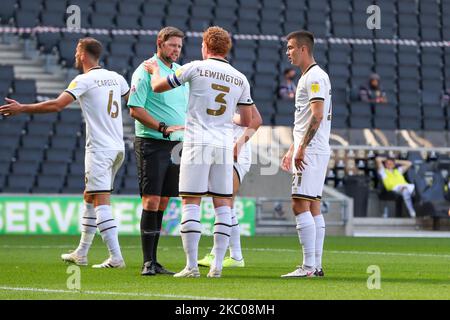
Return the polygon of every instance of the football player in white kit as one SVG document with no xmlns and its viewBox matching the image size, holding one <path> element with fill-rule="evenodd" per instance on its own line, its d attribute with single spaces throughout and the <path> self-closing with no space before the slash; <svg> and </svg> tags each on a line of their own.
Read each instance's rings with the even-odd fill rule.
<svg viewBox="0 0 450 320">
<path fill-rule="evenodd" d="M 11 99 L 5 99 L 9 104 L 0 107 L 0 114 L 9 116 L 21 113 L 43 113 L 58 112 L 77 99 L 80 104 L 86 123 L 85 187 L 84 196 L 84 209 L 81 228 L 82 232 L 80 243 L 76 250 L 68 254 L 64 254 L 60 257 L 65 261 L 81 265 L 88 265 L 87 255 L 98 227 L 102 237 L 108 248 L 110 256 L 102 263 L 92 267 L 97 268 L 121 268 L 125 267 L 118 239 L 117 225 L 113 217 L 110 202 L 110 193 L 113 188 L 114 178 L 124 159 L 124 150 L 122 112 L 121 101 L 122 97 L 128 98 L 129 87 L 125 79 L 117 73 L 99 67 L 99 60 L 102 50 L 102 46 L 100 42 L 92 38 L 84 38 L 79 40 L 76 50 L 76 67 L 84 73 L 77 76 L 63 93 L 56 99 L 34 104 L 22 104 Z"/>
<path fill-rule="evenodd" d="M 233 177 L 233 200 L 231 213 L 232 223 L 230 240 L 229 242 L 230 256 L 225 258 L 223 262 L 223 267 L 245 267 L 245 262 L 242 254 L 240 238 L 240 230 L 237 216 L 234 205 L 234 200 L 246 174 L 249 172 L 252 160 L 252 154 L 251 145 L 249 141 L 254 134 L 258 129 L 262 123 L 262 119 L 256 107 L 252 107 L 252 119 L 251 123 L 247 128 L 240 126 L 240 116 L 238 112 L 234 116 L 233 130 L 234 136 L 234 158 L 235 162 L 233 168 L 234 168 Z M 212 249 L 209 254 L 206 254 L 204 258 L 198 261 L 198 266 L 210 267 L 214 257 L 214 253 Z"/>
<path fill-rule="evenodd" d="M 231 214 L 233 187 L 233 117 L 237 106 L 239 107 L 242 126 L 248 126 L 252 118 L 252 108 L 254 104 L 250 94 L 250 88 L 247 78 L 228 63 L 226 57 L 231 47 L 231 38 L 227 31 L 219 27 L 210 27 L 203 33 L 202 54 L 204 60 L 188 63 L 166 78 L 160 78 L 157 63 L 148 62 L 152 75 L 151 84 L 154 92 L 163 92 L 189 82 L 190 91 L 180 171 L 179 193 L 182 198 L 183 210 L 180 230 L 188 265 L 174 277 L 200 277 L 197 263 L 198 257 L 198 248 L 202 227 L 200 222 L 201 214 L 200 210 L 201 196 L 212 195 L 216 214 L 214 229 L 214 259 L 207 277 L 221 277 L 223 260 L 228 247 L 231 230 Z"/>
<path fill-rule="evenodd" d="M 281 277 L 303 277 L 324 276 L 322 268 L 322 256 L 325 233 L 325 222 L 320 210 L 321 206 L 321 199 L 330 153 L 329 140 L 331 125 L 332 106 L 331 101 L 331 85 L 328 75 L 316 63 L 313 56 L 314 38 L 313 34 L 307 31 L 291 32 L 287 37 L 287 55 L 291 63 L 301 69 L 302 74 L 297 87 L 295 102 L 294 142 L 282 160 L 282 168 L 287 171 L 293 170 L 292 199 L 292 205 L 297 225 L 296 226 L 300 241 L 303 246 L 303 264 L 292 272 Z"/>
</svg>

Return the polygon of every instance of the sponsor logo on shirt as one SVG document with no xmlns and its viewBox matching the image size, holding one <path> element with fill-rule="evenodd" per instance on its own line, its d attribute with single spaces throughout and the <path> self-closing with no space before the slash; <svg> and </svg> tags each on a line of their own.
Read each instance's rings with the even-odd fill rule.
<svg viewBox="0 0 450 320">
<path fill-rule="evenodd" d="M 180 68 L 176 70 L 175 73 L 176 77 L 180 77 L 181 76 L 183 72 L 182 68 Z"/>
<path fill-rule="evenodd" d="M 318 82 L 313 82 L 311 85 L 311 92 L 314 93 L 318 93 L 320 90 L 320 86 Z"/>
<path fill-rule="evenodd" d="M 72 81 L 69 85 L 67 89 L 70 90 L 75 89 L 77 87 L 77 83 L 76 81 Z"/>
</svg>

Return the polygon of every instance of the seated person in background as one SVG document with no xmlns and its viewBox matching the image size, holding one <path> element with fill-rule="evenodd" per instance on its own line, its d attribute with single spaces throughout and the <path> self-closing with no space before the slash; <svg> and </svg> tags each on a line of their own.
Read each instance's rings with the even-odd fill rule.
<svg viewBox="0 0 450 320">
<path fill-rule="evenodd" d="M 380 76 L 374 73 L 370 77 L 367 85 L 360 86 L 359 96 L 361 101 L 372 103 L 387 103 L 387 99 L 386 94 L 382 89 L 380 83 Z"/>
<path fill-rule="evenodd" d="M 279 89 L 279 95 L 281 99 L 286 100 L 295 100 L 296 86 L 294 82 L 294 81 L 296 74 L 296 73 L 295 69 L 291 68 L 287 68 L 284 72 L 284 80 L 280 86 Z"/>
<path fill-rule="evenodd" d="M 409 184 L 406 180 L 403 175 L 410 167 L 413 164 L 409 161 L 405 160 L 396 160 L 392 158 L 387 158 L 377 157 L 376 160 L 378 172 L 383 182 L 385 189 L 390 192 L 394 192 L 402 195 L 410 216 L 415 218 L 416 214 L 412 201 L 412 195 L 415 188 L 414 184 Z M 397 169 L 396 163 L 400 165 Z"/>
</svg>

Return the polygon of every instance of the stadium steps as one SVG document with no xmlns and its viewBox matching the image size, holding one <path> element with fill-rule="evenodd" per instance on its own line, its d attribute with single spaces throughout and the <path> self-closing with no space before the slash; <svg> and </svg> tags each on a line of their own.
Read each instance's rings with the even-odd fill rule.
<svg viewBox="0 0 450 320">
<path fill-rule="evenodd" d="M 8 44 L 0 43 L 0 60 L 3 65 L 12 65 L 14 68 L 15 77 L 18 79 L 32 79 L 36 81 L 37 93 L 40 96 L 55 96 L 62 92 L 66 87 L 66 80 L 64 74 L 61 72 L 50 73 L 46 71 L 45 64 L 45 57 L 40 56 L 37 50 L 27 49 L 25 44 L 16 39 Z"/>
<path fill-rule="evenodd" d="M 353 236 L 387 236 L 390 234 L 414 234 L 422 230 L 421 224 L 419 219 L 409 218 L 370 218 L 366 217 L 360 218 L 355 217 L 353 220 Z"/>
<path fill-rule="evenodd" d="M 383 237 L 408 238 L 450 238 L 450 232 L 440 231 L 435 231 L 413 230 L 415 231 L 400 230 L 392 229 L 394 230 L 384 229 L 386 230 L 372 231 L 360 232 L 356 232 L 352 235 L 355 237 L 380 237 L 385 238 Z"/>
<path fill-rule="evenodd" d="M 294 222 L 290 225 L 289 226 L 285 225 L 278 225 L 274 224 L 278 221 L 273 221 L 272 224 L 263 225 L 259 224 L 256 226 L 255 233 L 258 235 L 280 235 L 291 236 L 297 234 L 297 232 L 295 228 L 295 224 Z M 270 220 L 266 222 L 270 223 Z"/>
<path fill-rule="evenodd" d="M 10 43 L 0 43 L 0 58 L 1 64 L 14 66 L 15 79 L 32 79 L 36 81 L 37 95 L 46 99 L 46 97 L 55 97 L 65 90 L 69 81 L 75 76 L 71 73 L 75 73 L 73 69 L 69 69 L 66 75 L 60 67 L 56 56 L 47 56 L 41 55 L 36 49 L 29 49 L 36 47 L 32 44 L 25 44 L 20 42 L 18 38 L 13 38 Z M 134 137 L 134 121 L 129 115 L 128 111 L 125 107 L 123 111 L 124 127 L 124 135 L 126 140 L 132 141 Z M 79 108 L 79 104 L 75 102 L 68 106 L 68 108 Z M 47 72 L 46 67 L 46 60 L 51 67 L 54 72 Z"/>
</svg>

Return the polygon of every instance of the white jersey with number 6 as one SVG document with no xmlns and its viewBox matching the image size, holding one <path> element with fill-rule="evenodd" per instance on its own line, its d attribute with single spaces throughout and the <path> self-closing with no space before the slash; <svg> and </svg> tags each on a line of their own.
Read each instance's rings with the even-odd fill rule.
<svg viewBox="0 0 450 320">
<path fill-rule="evenodd" d="M 98 67 L 90 70 L 86 73 L 79 75 L 73 80 L 65 91 L 73 96 L 80 104 L 86 123 L 86 151 L 93 151 L 124 150 L 121 98 L 128 93 L 129 87 L 125 79 L 120 75 L 115 72 Z"/>
<path fill-rule="evenodd" d="M 330 154 L 329 140 L 331 128 L 332 109 L 331 96 L 331 84 L 327 73 L 320 68 L 317 64 L 313 64 L 303 73 L 298 83 L 295 101 L 295 106 L 294 139 L 294 143 L 296 150 L 302 142 L 307 131 L 312 113 L 310 107 L 310 103 L 314 101 L 324 101 L 324 116 L 319 128 L 310 143 L 307 147 L 306 152 L 310 154 Z"/>
<path fill-rule="evenodd" d="M 229 149 L 233 149 L 233 124 L 232 119 L 237 106 L 249 106 L 253 104 L 251 96 L 249 83 L 246 77 L 240 72 L 230 65 L 226 60 L 210 58 L 202 61 L 194 61 L 184 65 L 173 74 L 167 77 L 169 84 L 173 87 L 177 87 L 187 82 L 190 84 L 190 91 L 184 141 L 184 145 L 205 145 Z"/>
</svg>

